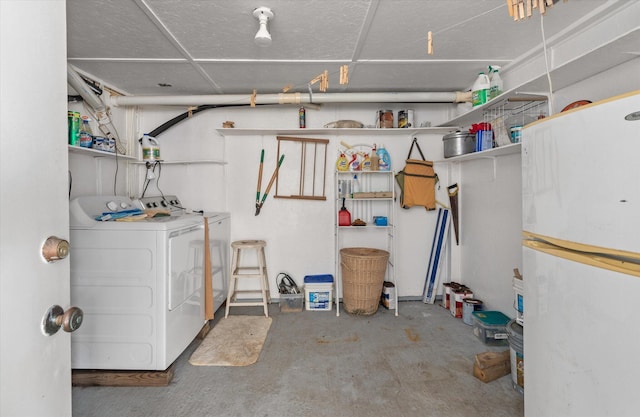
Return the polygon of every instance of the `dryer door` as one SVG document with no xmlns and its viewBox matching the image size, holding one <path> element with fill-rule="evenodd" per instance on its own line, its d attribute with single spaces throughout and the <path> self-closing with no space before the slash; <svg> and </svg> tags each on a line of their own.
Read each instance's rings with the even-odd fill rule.
<svg viewBox="0 0 640 417">
<path fill-rule="evenodd" d="M 169 258 L 168 307 L 170 311 L 178 308 L 187 302 L 193 306 L 204 307 L 203 290 L 204 279 L 203 270 L 203 249 L 204 225 L 198 225 L 172 232 L 169 236 L 168 254 Z"/>
</svg>

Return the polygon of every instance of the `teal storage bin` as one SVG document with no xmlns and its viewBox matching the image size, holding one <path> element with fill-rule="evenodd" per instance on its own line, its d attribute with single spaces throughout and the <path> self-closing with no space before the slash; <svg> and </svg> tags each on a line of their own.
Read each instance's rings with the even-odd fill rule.
<svg viewBox="0 0 640 417">
<path fill-rule="evenodd" d="M 486 345 L 493 346 L 506 346 L 508 343 L 508 339 L 507 324 L 511 319 L 500 311 L 474 311 L 472 313 L 474 325 L 473 334 Z"/>
</svg>

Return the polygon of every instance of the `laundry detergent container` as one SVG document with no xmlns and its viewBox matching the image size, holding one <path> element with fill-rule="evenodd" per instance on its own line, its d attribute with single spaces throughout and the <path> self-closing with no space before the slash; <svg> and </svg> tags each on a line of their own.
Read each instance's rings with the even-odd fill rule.
<svg viewBox="0 0 640 417">
<path fill-rule="evenodd" d="M 356 247 L 358 248 L 344 248 L 340 250 L 341 260 L 343 303 L 345 312 L 356 315 L 372 315 L 377 311 L 380 300 L 385 275 L 389 258 L 389 252 L 379 249 Z"/>
</svg>

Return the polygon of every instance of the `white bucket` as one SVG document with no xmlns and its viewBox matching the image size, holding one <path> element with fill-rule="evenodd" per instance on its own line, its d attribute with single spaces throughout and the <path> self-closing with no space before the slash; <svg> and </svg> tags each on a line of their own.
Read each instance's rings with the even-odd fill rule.
<svg viewBox="0 0 640 417">
<path fill-rule="evenodd" d="M 462 318 L 464 323 L 468 325 L 474 325 L 473 317 L 472 313 L 475 311 L 481 310 L 483 305 L 482 301 L 477 299 L 471 298 L 467 298 L 463 300 L 463 316 Z"/>
<path fill-rule="evenodd" d="M 510 349 L 510 357 L 511 367 L 512 385 L 515 390 L 524 395 L 524 365 L 523 342 L 523 327 L 514 320 L 511 320 L 507 325 L 508 338 Z"/>
<path fill-rule="evenodd" d="M 519 325 L 524 325 L 524 287 L 523 280 L 517 277 L 513 277 L 513 287 L 515 295 L 514 302 L 514 309 L 516 310 L 517 314 L 516 320 Z"/>
</svg>

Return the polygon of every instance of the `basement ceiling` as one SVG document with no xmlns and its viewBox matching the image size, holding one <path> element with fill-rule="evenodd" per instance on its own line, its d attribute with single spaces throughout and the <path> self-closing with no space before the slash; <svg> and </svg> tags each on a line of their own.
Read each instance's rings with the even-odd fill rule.
<svg viewBox="0 0 640 417">
<path fill-rule="evenodd" d="M 128 94 L 142 95 L 230 94 L 277 93 L 292 85 L 290 92 L 306 92 L 310 81 L 327 69 L 329 76 L 328 92 L 359 92 L 456 91 L 468 89 L 478 72 L 493 64 L 506 68 L 520 57 L 541 44 L 541 17 L 537 9 L 531 18 L 516 22 L 509 16 L 506 0 L 210 0 L 67 0 L 68 62 L 77 68 Z M 590 16 L 605 3 L 601 0 L 572 0 L 557 3 L 547 11 L 543 21 L 546 40 L 562 36 L 563 30 Z M 270 7 L 276 16 L 267 25 L 273 40 L 269 47 L 259 47 L 253 41 L 259 24 L 251 12 L 260 6 Z M 349 82 L 345 85 L 338 84 L 341 65 L 349 65 Z M 433 32 L 433 55 L 427 54 L 427 33 Z"/>
</svg>

